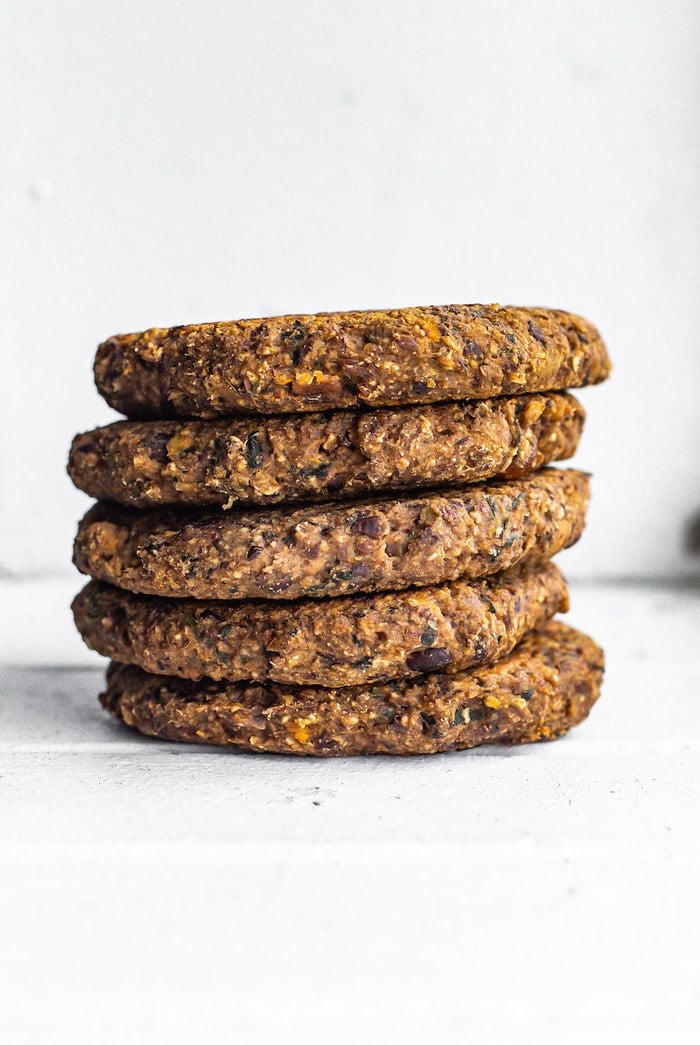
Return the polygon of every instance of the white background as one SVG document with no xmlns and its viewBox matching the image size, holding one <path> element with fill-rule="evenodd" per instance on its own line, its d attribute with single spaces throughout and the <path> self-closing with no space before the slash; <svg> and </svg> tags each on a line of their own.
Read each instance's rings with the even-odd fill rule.
<svg viewBox="0 0 700 1045">
<path fill-rule="evenodd" d="M 71 488 L 63 470 L 71 434 L 115 417 L 92 390 L 91 362 L 97 342 L 109 334 L 148 326 L 296 311 L 475 301 L 549 305 L 578 311 L 601 326 L 616 365 L 612 381 L 583 395 L 590 420 L 577 464 L 596 473 L 589 530 L 564 563 L 571 577 L 699 574 L 700 556 L 684 552 L 684 530 L 700 506 L 700 347 L 697 162 L 698 4 L 637 0 L 417 2 L 413 0 L 261 2 L 6 0 L 2 4 L 1 340 L 0 567 L 12 575 L 69 574 L 70 543 L 87 499 Z"/>
</svg>

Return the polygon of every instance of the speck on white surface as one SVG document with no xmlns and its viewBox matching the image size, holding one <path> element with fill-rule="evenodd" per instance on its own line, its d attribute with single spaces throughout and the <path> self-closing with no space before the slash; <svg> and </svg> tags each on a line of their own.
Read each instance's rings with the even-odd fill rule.
<svg viewBox="0 0 700 1045">
<path fill-rule="evenodd" d="M 102 676 L 92 669 L 5 668 L 0 706 L 0 881 L 4 898 L 0 963 L 0 1033 L 4 1042 L 187 1042 L 225 1036 L 225 1040 L 276 1042 L 380 1041 L 689 1042 L 697 1040 L 698 841 L 700 593 L 679 588 L 574 587 L 571 621 L 594 634 L 607 649 L 608 670 L 602 699 L 585 725 L 554 744 L 406 759 L 299 760 L 186 747 L 144 739 L 112 722 L 95 703 Z"/>
</svg>

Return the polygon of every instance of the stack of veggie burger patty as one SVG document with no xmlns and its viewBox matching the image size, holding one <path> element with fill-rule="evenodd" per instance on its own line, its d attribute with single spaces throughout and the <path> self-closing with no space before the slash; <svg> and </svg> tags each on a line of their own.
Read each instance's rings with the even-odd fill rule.
<svg viewBox="0 0 700 1045">
<path fill-rule="evenodd" d="M 73 560 L 92 579 L 73 602 L 75 621 L 87 645 L 112 659 L 101 704 L 119 720 L 151 736 L 262 751 L 312 755 L 413 754 L 555 738 L 583 719 L 599 694 L 603 653 L 590 638 L 551 618 L 569 607 L 566 582 L 551 557 L 576 541 L 584 529 L 588 496 L 588 474 L 548 465 L 574 455 L 583 426 L 584 409 L 565 389 L 601 382 L 609 374 L 610 362 L 597 329 L 583 319 L 561 311 L 494 306 L 454 306 L 290 316 L 186 326 L 112 337 L 97 348 L 96 385 L 109 404 L 129 418 L 75 437 L 68 468 L 75 485 L 98 500 L 79 524 Z"/>
</svg>

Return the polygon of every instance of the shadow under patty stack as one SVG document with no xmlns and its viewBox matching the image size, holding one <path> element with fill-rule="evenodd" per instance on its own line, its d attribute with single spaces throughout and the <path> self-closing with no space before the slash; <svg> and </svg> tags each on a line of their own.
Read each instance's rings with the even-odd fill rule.
<svg viewBox="0 0 700 1045">
<path fill-rule="evenodd" d="M 97 386 L 107 402 L 129 418 L 75 437 L 68 471 L 77 486 L 99 500 L 80 523 L 73 556 L 77 567 L 92 578 L 72 604 L 76 623 L 88 646 L 112 658 L 102 705 L 124 723 L 149 735 L 260 751 L 318 755 L 430 753 L 487 744 L 515 744 L 558 737 L 584 718 L 599 695 L 603 653 L 590 638 L 551 618 L 569 607 L 566 582 L 550 558 L 579 539 L 585 525 L 589 478 L 581 471 L 547 467 L 574 454 L 584 422 L 583 408 L 565 389 L 604 381 L 611 368 L 604 344 L 594 326 L 566 312 L 494 306 L 454 306 L 292 316 L 161 329 L 114 337 L 99 346 L 95 364 Z"/>
</svg>

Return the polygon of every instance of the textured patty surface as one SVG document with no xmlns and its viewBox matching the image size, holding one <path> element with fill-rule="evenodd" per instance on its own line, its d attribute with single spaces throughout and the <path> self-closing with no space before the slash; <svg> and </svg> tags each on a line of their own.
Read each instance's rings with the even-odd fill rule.
<svg viewBox="0 0 700 1045">
<path fill-rule="evenodd" d="M 320 597 L 439 584 L 462 577 L 483 578 L 526 559 L 543 560 L 575 542 L 583 530 L 588 499 L 588 475 L 572 469 L 545 469 L 516 480 L 492 482 L 428 493 L 414 498 L 238 512 L 182 510 L 141 512 L 99 503 L 81 521 L 74 547 L 74 561 L 80 570 L 96 579 L 142 594 L 216 599 Z"/>
<path fill-rule="evenodd" d="M 513 745 L 559 737 L 585 718 L 598 696 L 603 672 L 603 652 L 590 638 L 560 623 L 552 622 L 525 637 L 515 651 L 492 665 L 451 675 L 435 673 L 415 679 L 340 689 L 286 686 L 276 683 L 197 682 L 146 673 L 137 667 L 112 664 L 108 672 L 107 689 L 100 698 L 105 708 L 130 727 L 164 739 L 230 746 L 251 751 L 330 756 L 372 754 L 424 754 L 491 744 Z"/>
<path fill-rule="evenodd" d="M 380 595 L 343 597 L 327 601 L 309 600 L 287 603 L 264 601 L 231 603 L 219 601 L 171 600 L 134 594 L 93 581 L 74 599 L 73 610 L 77 626 L 89 647 L 120 662 L 135 664 L 149 672 L 182 677 L 266 681 L 329 686 L 345 686 L 414 676 L 436 670 L 454 672 L 494 660 L 510 652 L 523 636 L 568 606 L 567 588 L 561 573 L 552 562 L 521 566 L 482 581 L 456 581 L 451 584 Z"/>
<path fill-rule="evenodd" d="M 575 452 L 584 422 L 584 410 L 572 396 L 557 393 L 388 410 L 348 411 L 269 418 L 246 418 L 211 421 L 122 421 L 76 436 L 71 449 L 68 470 L 73 482 L 92 497 L 137 507 L 168 505 L 215 505 L 229 507 L 238 502 L 261 504 L 300 500 L 342 499 L 381 490 L 480 481 L 496 476 L 517 477 L 550 462 L 570 457 Z"/>
<path fill-rule="evenodd" d="M 269 414 L 474 399 L 584 386 L 604 380 L 611 369 L 606 349 L 595 327 L 580 317 L 559 310 L 475 305 L 454 305 L 391 310 L 288 316 L 157 329 L 111 337 L 98 347 L 94 373 L 99 391 L 114 408 L 131 417 L 212 417 L 243 413 Z"/>
</svg>

